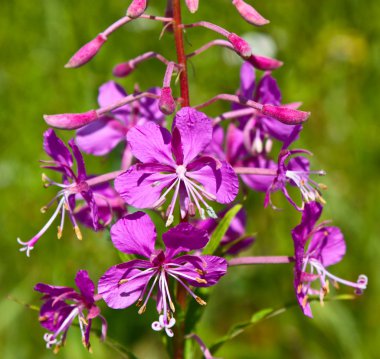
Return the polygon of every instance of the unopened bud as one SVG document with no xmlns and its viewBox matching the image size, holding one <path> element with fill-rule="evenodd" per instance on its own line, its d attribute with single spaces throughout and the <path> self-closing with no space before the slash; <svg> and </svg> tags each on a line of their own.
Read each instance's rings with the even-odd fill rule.
<svg viewBox="0 0 380 359">
<path fill-rule="evenodd" d="M 266 19 L 260 14 L 250 5 L 246 3 L 242 0 L 233 0 L 232 3 L 233 3 L 240 14 L 246 21 L 253 25 L 260 26 L 262 26 L 269 23 L 269 20 Z"/>
<path fill-rule="evenodd" d="M 132 62 L 128 61 L 130 62 L 126 62 L 118 64 L 114 67 L 112 72 L 115 77 L 119 77 L 119 78 L 128 76 L 131 73 L 135 70 L 135 66 Z"/>
<path fill-rule="evenodd" d="M 127 16 L 131 18 L 136 18 L 143 14 L 147 6 L 147 0 L 133 0 L 127 10 Z"/>
<path fill-rule="evenodd" d="M 252 51 L 250 45 L 242 38 L 234 33 L 230 33 L 228 37 L 228 41 L 232 44 L 236 52 L 245 59 L 250 59 L 248 58 L 252 55 Z"/>
<path fill-rule="evenodd" d="M 281 106 L 267 105 L 263 105 L 261 112 L 265 115 L 275 118 L 281 122 L 288 125 L 294 125 L 299 124 L 303 122 L 310 116 L 310 112 L 306 112 L 285 107 Z"/>
<path fill-rule="evenodd" d="M 188 8 L 191 13 L 195 13 L 198 9 L 199 4 L 199 0 L 185 0 L 186 2 L 186 4 Z"/>
<path fill-rule="evenodd" d="M 63 129 L 76 129 L 88 124 L 99 118 L 98 117 L 98 113 L 94 110 L 90 110 L 90 111 L 82 113 L 70 113 L 51 115 L 43 115 L 44 119 L 47 124 L 53 127 Z"/>
<path fill-rule="evenodd" d="M 161 94 L 159 100 L 159 108 L 164 114 L 168 115 L 172 114 L 175 110 L 176 104 L 172 95 L 172 91 L 170 87 L 163 87 L 161 91 Z"/>
<path fill-rule="evenodd" d="M 67 68 L 76 68 L 81 66 L 85 64 L 91 60 L 98 52 L 107 39 L 106 35 L 100 34 L 98 36 L 86 44 L 82 47 L 73 55 L 65 66 Z"/>
<path fill-rule="evenodd" d="M 247 61 L 253 65 L 256 69 L 264 71 L 271 71 L 276 69 L 282 66 L 284 62 L 271 58 L 262 56 L 252 55 L 251 55 Z"/>
</svg>

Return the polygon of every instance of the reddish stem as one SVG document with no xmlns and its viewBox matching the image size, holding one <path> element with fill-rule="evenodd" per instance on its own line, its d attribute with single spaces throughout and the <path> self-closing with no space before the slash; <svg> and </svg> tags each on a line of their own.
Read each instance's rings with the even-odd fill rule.
<svg viewBox="0 0 380 359">
<path fill-rule="evenodd" d="M 189 91 L 188 79 L 187 66 L 186 56 L 184 48 L 183 33 L 181 15 L 181 11 L 180 0 L 173 0 L 173 5 L 174 21 L 173 25 L 177 58 L 178 65 L 182 66 L 181 67 L 180 80 L 180 89 L 182 101 L 182 107 L 190 106 Z"/>
</svg>

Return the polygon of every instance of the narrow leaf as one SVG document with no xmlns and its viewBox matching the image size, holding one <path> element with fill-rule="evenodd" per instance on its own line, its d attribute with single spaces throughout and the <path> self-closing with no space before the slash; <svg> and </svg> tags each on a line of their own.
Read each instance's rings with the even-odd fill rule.
<svg viewBox="0 0 380 359">
<path fill-rule="evenodd" d="M 240 210 L 243 206 L 241 204 L 237 204 L 228 211 L 224 216 L 214 231 L 209 242 L 203 251 L 203 254 L 213 254 L 218 247 L 223 237 L 227 231 L 229 227 L 231 222 L 236 215 Z"/>
</svg>

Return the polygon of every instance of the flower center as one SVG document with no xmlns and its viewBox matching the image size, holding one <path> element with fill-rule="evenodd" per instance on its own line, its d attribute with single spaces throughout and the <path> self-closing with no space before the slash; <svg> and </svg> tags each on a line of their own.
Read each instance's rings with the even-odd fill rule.
<svg viewBox="0 0 380 359">
<path fill-rule="evenodd" d="M 186 173 L 186 167 L 183 165 L 178 165 L 176 169 L 176 174 L 177 174 L 179 179 L 184 180 Z"/>
</svg>

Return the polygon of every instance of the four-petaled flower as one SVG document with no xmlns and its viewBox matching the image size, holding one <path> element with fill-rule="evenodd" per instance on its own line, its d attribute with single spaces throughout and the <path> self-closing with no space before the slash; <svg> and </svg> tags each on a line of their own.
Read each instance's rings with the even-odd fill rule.
<svg viewBox="0 0 380 359">
<path fill-rule="evenodd" d="M 343 235 L 338 227 L 327 226 L 323 223 L 316 225 L 316 223 L 320 217 L 322 212 L 322 207 L 319 203 L 311 202 L 306 204 L 303 213 L 301 223 L 292 230 L 295 252 L 295 276 L 294 283 L 297 299 L 305 315 L 312 317 L 312 313 L 308 299 L 308 295 L 320 295 L 321 302 L 329 290 L 329 279 L 335 284 L 340 283 L 355 288 L 355 294 L 361 294 L 366 287 L 368 280 L 365 275 L 360 275 L 357 282 L 347 281 L 332 274 L 325 268 L 341 261 L 346 251 L 346 246 Z M 311 285 L 318 280 L 320 283 L 320 289 L 313 289 Z M 309 240 L 309 246 L 305 247 Z"/>
<path fill-rule="evenodd" d="M 147 123 L 142 126 L 136 126 L 128 132 L 127 138 L 134 156 L 142 162 L 135 165 L 125 172 L 117 177 L 115 181 L 115 188 L 129 205 L 139 208 L 158 208 L 164 203 L 169 193 L 173 190 L 174 194 L 167 209 L 167 227 L 174 221 L 173 213 L 178 197 L 182 217 L 195 215 L 197 208 L 201 217 L 205 219 L 205 208 L 210 217 L 216 217 L 214 210 L 205 200 L 216 201 L 220 203 L 229 203 L 234 200 L 238 192 L 238 179 L 232 168 L 227 162 L 218 160 L 212 156 L 200 155 L 210 143 L 212 139 L 212 124 L 210 119 L 204 114 L 189 107 L 184 107 L 175 115 L 172 134 L 167 130 L 153 123 Z"/>
<path fill-rule="evenodd" d="M 42 326 L 51 332 L 44 335 L 47 348 L 55 347 L 55 351 L 58 351 L 60 347 L 64 345 L 68 331 L 75 318 L 78 317 L 79 326 L 81 331 L 82 341 L 85 347 L 89 350 L 91 349 L 89 340 L 92 322 L 94 318 L 99 317 L 102 322 L 101 339 L 104 340 L 106 335 L 107 325 L 105 318 L 100 313 L 100 309 L 96 306 L 95 301 L 102 298 L 98 298 L 94 295 L 95 287 L 86 270 L 79 270 L 75 278 L 75 282 L 80 292 L 75 291 L 73 288 L 61 286 L 53 286 L 41 283 L 37 284 L 34 289 L 39 292 L 43 293 L 42 299 L 44 302 L 40 309 L 40 313 L 39 320 Z"/>
<path fill-rule="evenodd" d="M 58 205 L 50 219 L 45 225 L 32 239 L 27 242 L 22 242 L 19 238 L 18 241 L 23 247 L 19 251 L 25 251 L 28 257 L 31 250 L 61 212 L 61 220 L 58 229 L 58 238 L 61 238 L 63 229 L 66 210 L 72 223 L 78 239 L 83 239 L 75 217 L 75 207 L 76 199 L 83 199 L 88 205 L 93 228 L 97 230 L 99 227 L 98 207 L 94 198 L 95 195 L 87 182 L 88 177 L 86 173 L 85 164 L 82 155 L 72 139 L 68 143 L 72 150 L 71 154 L 68 148 L 52 129 L 48 129 L 44 134 L 44 139 L 43 146 L 45 151 L 52 159 L 52 161 L 40 161 L 44 164 L 43 168 L 49 169 L 58 172 L 62 174 L 62 183 L 55 182 L 43 174 L 42 178 L 45 183 L 44 186 L 47 187 L 54 185 L 60 188 L 56 196 L 45 206 L 40 210 L 44 213 L 57 201 Z M 73 169 L 74 164 L 72 155 L 73 153 L 76 163 L 76 174 Z"/>
<path fill-rule="evenodd" d="M 320 189 L 326 189 L 326 186 L 309 178 L 310 174 L 322 176 L 326 174 L 324 170 L 314 171 L 309 171 L 309 161 L 302 156 L 291 157 L 294 155 L 300 154 L 301 155 L 305 154 L 312 155 L 308 150 L 293 150 L 283 149 L 280 153 L 278 159 L 278 166 L 277 173 L 266 193 L 265 206 L 271 203 L 271 193 L 280 189 L 284 194 L 287 200 L 299 211 L 303 211 L 305 204 L 315 201 L 325 204 L 325 201 L 321 194 Z M 286 186 L 289 183 L 298 187 L 301 193 L 302 199 L 302 205 L 298 206 L 291 197 L 288 192 Z"/>
<path fill-rule="evenodd" d="M 175 307 L 169 289 L 168 277 L 175 279 L 201 306 L 206 304 L 201 298 L 194 293 L 190 286 L 205 287 L 214 285 L 227 271 L 227 262 L 223 258 L 209 255 L 192 255 L 186 253 L 193 250 L 200 250 L 205 247 L 209 240 L 207 232 L 196 228 L 187 223 L 182 223 L 163 234 L 162 239 L 165 245 L 165 250 L 155 248 L 156 236 L 156 229 L 149 216 L 140 211 L 122 218 L 111 227 L 111 238 L 116 248 L 124 253 L 141 256 L 148 259 L 136 259 L 112 267 L 99 279 L 98 291 L 109 307 L 117 309 L 125 308 L 136 302 L 140 306 L 139 313 L 143 313 L 157 283 L 158 286 L 157 293 L 157 309 L 159 313 L 159 320 L 151 325 L 154 330 L 165 329 L 168 336 L 174 336 L 171 328 L 175 323 L 174 317 Z M 180 255 L 183 251 L 187 254 Z"/>
</svg>

